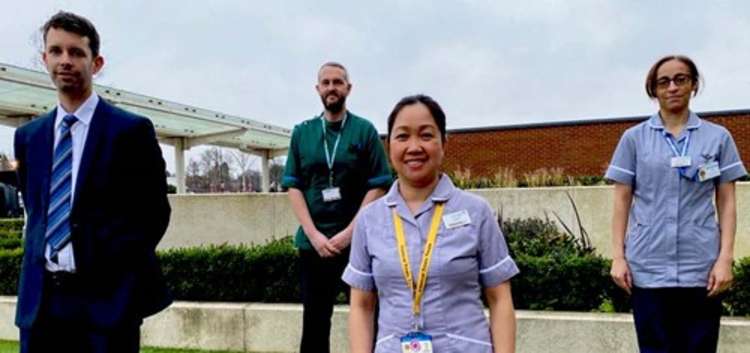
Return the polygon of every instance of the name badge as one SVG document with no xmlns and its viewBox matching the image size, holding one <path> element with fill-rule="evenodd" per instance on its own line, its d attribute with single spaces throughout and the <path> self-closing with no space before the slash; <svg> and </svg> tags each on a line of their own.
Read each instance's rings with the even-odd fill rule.
<svg viewBox="0 0 750 353">
<path fill-rule="evenodd" d="M 460 211 L 454 212 L 443 216 L 443 221 L 447 229 L 450 229 L 470 224 L 471 220 L 467 210 L 462 210 Z"/>
<path fill-rule="evenodd" d="M 322 194 L 324 202 L 328 202 L 337 201 L 341 199 L 340 187 L 330 187 L 322 190 Z"/>
<path fill-rule="evenodd" d="M 433 353 L 432 337 L 422 332 L 411 332 L 406 335 L 401 337 L 401 341 L 402 353 Z"/>
<path fill-rule="evenodd" d="M 672 157 L 671 160 L 671 167 L 674 168 L 687 167 L 691 165 L 691 157 L 689 156 L 680 156 L 678 157 Z"/>
<path fill-rule="evenodd" d="M 721 172 L 717 161 L 713 161 L 703 165 L 699 167 L 698 177 L 699 181 L 703 182 L 717 177 L 721 175 Z"/>
</svg>

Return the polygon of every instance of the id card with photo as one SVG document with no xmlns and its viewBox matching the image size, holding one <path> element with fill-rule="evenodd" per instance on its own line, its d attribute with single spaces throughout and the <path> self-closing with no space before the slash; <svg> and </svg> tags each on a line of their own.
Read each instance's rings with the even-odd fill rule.
<svg viewBox="0 0 750 353">
<path fill-rule="evenodd" d="M 433 353 L 432 341 L 432 337 L 422 332 L 411 332 L 406 335 L 401 337 L 401 341 L 402 353 Z"/>
<path fill-rule="evenodd" d="M 703 165 L 699 167 L 698 177 L 699 181 L 703 182 L 717 177 L 721 175 L 721 172 L 717 161 L 713 161 Z"/>
</svg>

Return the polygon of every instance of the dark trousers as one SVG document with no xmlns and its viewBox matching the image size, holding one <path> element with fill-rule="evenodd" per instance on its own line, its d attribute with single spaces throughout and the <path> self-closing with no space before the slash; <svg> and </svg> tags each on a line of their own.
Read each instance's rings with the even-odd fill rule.
<svg viewBox="0 0 750 353">
<path fill-rule="evenodd" d="M 633 288 L 631 299 L 638 341 L 641 353 L 715 353 L 717 348 L 720 320 L 722 309 L 720 298 L 708 298 L 706 288 Z"/>
<path fill-rule="evenodd" d="M 75 278 L 70 277 L 61 281 L 51 279 L 49 275 L 45 278 L 43 298 L 37 319 L 32 328 L 20 330 L 20 353 L 29 353 L 72 352 L 79 353 L 138 353 L 140 346 L 140 322 L 125 325 L 121 327 L 104 329 L 92 327 L 85 318 L 87 308 L 85 300 L 81 294 L 81 287 L 75 283 Z"/>
<path fill-rule="evenodd" d="M 300 353 L 330 353 L 330 334 L 332 313 L 334 304 L 339 293 L 347 293 L 348 286 L 342 281 L 341 277 L 349 259 L 349 253 L 348 249 L 342 254 L 332 258 L 321 258 L 316 251 L 300 250 L 299 254 L 301 282 L 301 291 L 303 306 L 303 323 Z"/>
</svg>

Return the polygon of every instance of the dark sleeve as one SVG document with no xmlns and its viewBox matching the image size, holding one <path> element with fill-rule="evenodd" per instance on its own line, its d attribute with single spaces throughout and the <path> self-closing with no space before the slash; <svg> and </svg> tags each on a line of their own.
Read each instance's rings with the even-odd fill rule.
<svg viewBox="0 0 750 353">
<path fill-rule="evenodd" d="M 282 180 L 282 186 L 286 188 L 291 188 L 302 189 L 304 186 L 304 181 L 301 175 L 300 165 L 299 150 L 300 127 L 298 124 L 293 130 L 287 156 L 286 163 Z"/>
<path fill-rule="evenodd" d="M 112 162 L 117 163 L 117 169 L 123 177 L 114 177 L 119 185 L 113 186 L 118 197 L 111 200 L 118 205 L 112 205 L 114 212 L 112 220 L 108 225 L 111 241 L 108 245 L 110 260 L 127 259 L 131 260 L 142 254 L 150 256 L 163 236 L 169 223 L 171 211 L 167 195 L 166 168 L 152 123 L 144 118 L 140 118 L 124 132 L 118 140 L 117 152 L 118 158 Z"/>
<path fill-rule="evenodd" d="M 133 142 L 140 145 L 140 153 L 136 154 L 139 160 L 134 175 L 142 179 L 140 183 L 134 184 L 143 186 L 141 193 L 143 199 L 147 201 L 148 212 L 146 216 L 149 235 L 147 241 L 149 248 L 154 249 L 165 233 L 169 223 L 171 211 L 167 196 L 166 167 L 153 125 L 150 120 L 144 119 L 136 130 L 137 139 Z"/>
<path fill-rule="evenodd" d="M 368 189 L 380 188 L 385 189 L 389 188 L 392 182 L 392 175 L 382 143 L 376 129 L 370 124 L 367 141 L 368 157 L 368 163 L 369 167 L 367 185 Z"/>
</svg>

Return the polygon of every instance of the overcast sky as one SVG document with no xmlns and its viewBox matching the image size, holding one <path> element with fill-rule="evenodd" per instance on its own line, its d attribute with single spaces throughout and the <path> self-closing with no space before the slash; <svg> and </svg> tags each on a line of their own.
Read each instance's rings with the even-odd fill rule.
<svg viewBox="0 0 750 353">
<path fill-rule="evenodd" d="M 238 1 L 133 0 L 125 1 L 34 1 L 17 1 L 0 13 L 0 62 L 39 69 L 38 28 L 57 10 L 73 11 L 88 17 L 99 29 L 106 64 L 96 83 L 289 127 L 320 112 L 321 106 L 314 88 L 318 66 L 329 59 L 346 64 L 354 87 L 347 103 L 350 110 L 371 120 L 384 133 L 386 116 L 399 98 L 416 92 L 432 95 L 446 109 L 448 129 L 651 114 L 656 108 L 643 91 L 644 76 L 652 63 L 664 54 L 681 53 L 693 57 L 705 77 L 705 89 L 692 104 L 694 111 L 750 109 L 750 1 L 581 1 L 575 0 L 514 2 L 506 1 Z M 0 127 L 0 152 L 12 152 L 12 129 Z M 171 147 L 164 148 L 171 171 Z"/>
</svg>

